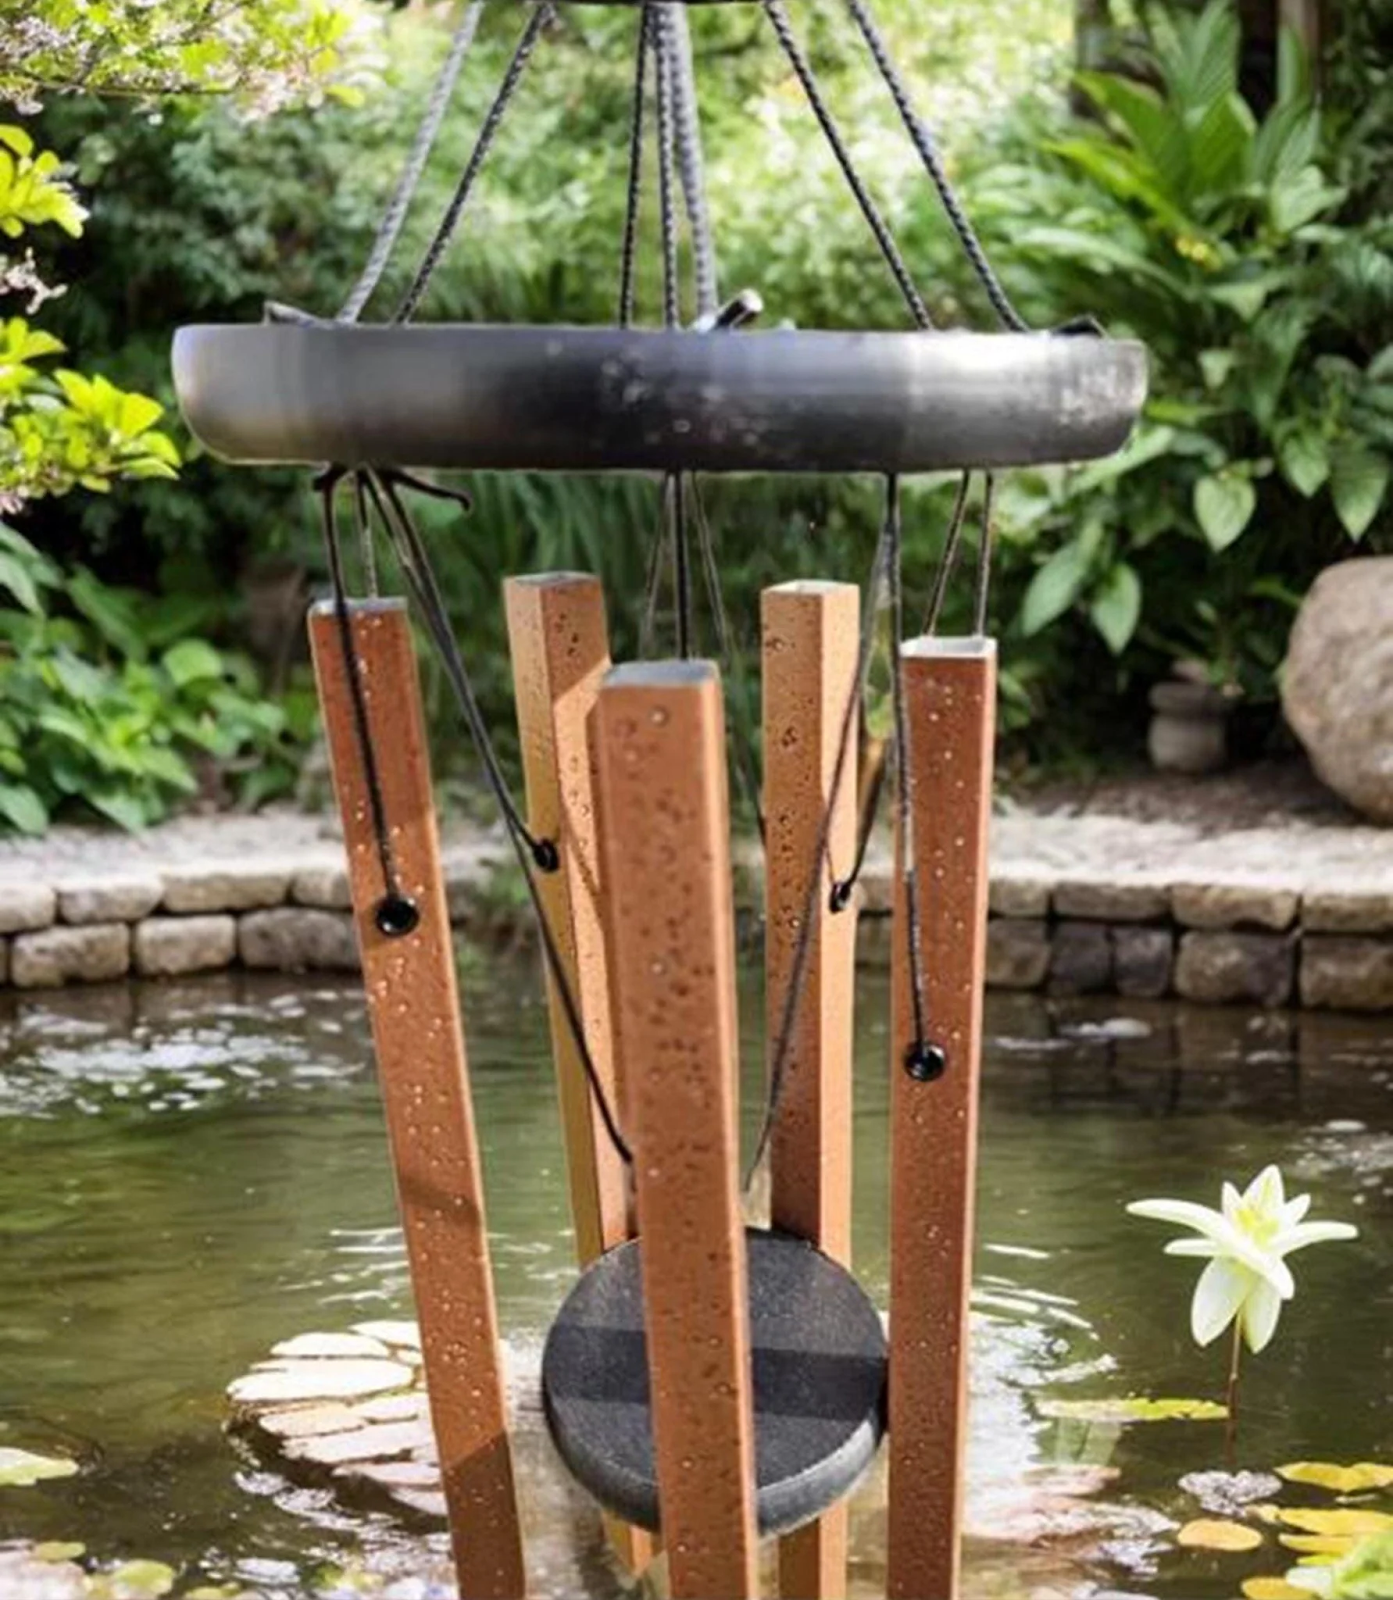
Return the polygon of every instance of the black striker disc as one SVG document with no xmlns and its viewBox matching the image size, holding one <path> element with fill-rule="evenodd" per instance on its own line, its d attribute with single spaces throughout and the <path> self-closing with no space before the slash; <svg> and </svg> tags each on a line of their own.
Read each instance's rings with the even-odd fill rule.
<svg viewBox="0 0 1393 1600">
<path fill-rule="evenodd" d="M 757 1516 L 761 1533 L 779 1533 L 814 1519 L 852 1489 L 872 1462 L 884 1432 L 888 1348 L 876 1308 L 848 1272 L 808 1243 L 792 1236 L 752 1230 L 747 1232 L 756 1460 Z M 544 1402 L 553 1440 L 571 1472 L 602 1506 L 633 1524 L 657 1532 L 660 1522 L 642 1302 L 640 1244 L 634 1241 L 609 1252 L 589 1268 L 569 1296 L 548 1336 L 541 1367 Z"/>
</svg>

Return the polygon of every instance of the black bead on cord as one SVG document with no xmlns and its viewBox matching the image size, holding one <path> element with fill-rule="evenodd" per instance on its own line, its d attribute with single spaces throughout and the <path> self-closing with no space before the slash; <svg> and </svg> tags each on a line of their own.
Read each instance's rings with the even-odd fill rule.
<svg viewBox="0 0 1393 1600">
<path fill-rule="evenodd" d="M 337 524 L 335 497 L 344 472 L 333 468 L 317 477 L 315 487 L 321 498 L 324 534 L 330 573 L 335 621 L 349 693 L 350 706 L 367 795 L 371 822 L 383 883 L 383 895 L 374 912 L 374 923 L 386 937 L 400 937 L 414 932 L 420 921 L 419 906 L 402 888 L 387 818 L 379 764 L 373 741 L 361 661 L 355 647 Z"/>
</svg>

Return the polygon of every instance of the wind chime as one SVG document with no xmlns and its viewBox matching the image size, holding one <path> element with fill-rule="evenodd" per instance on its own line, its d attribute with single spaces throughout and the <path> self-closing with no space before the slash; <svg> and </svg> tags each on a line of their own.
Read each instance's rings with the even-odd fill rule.
<svg viewBox="0 0 1393 1600">
<path fill-rule="evenodd" d="M 637 1571 L 661 1536 L 676 1597 L 753 1596 L 759 1535 L 780 1535 L 779 1590 L 789 1600 L 846 1592 L 846 1500 L 890 1432 L 887 1592 L 899 1600 L 948 1600 L 957 1593 L 995 667 L 987 623 L 992 473 L 1011 466 L 1098 458 L 1122 444 L 1145 396 L 1145 352 L 1087 324 L 1030 332 L 990 267 L 864 0 L 843 0 L 1002 329 L 940 332 L 854 160 L 782 0 L 610 0 L 635 10 L 635 66 L 617 327 L 422 325 L 415 320 L 507 112 L 562 0 L 523 0 L 521 36 L 443 217 L 392 316 L 364 325 L 477 30 L 483 0 L 467 6 L 364 271 L 335 319 L 272 305 L 262 326 L 183 328 L 174 342 L 175 383 L 191 428 L 226 460 L 315 465 L 334 593 L 310 620 L 462 1595 L 513 1597 L 527 1592 L 481 1184 L 413 645 L 404 603 L 377 597 L 376 549 L 385 540 L 454 691 L 525 875 L 541 931 L 581 1272 L 543 1353 L 543 1402 L 558 1454 L 609 1515 L 613 1545 Z M 723 633 L 717 569 L 698 474 L 874 473 L 887 487 L 867 603 L 852 583 L 783 583 L 762 597 L 769 1085 L 755 1168 L 770 1158 L 773 1228 L 745 1230 L 736 1130 L 737 1043 L 725 727 L 718 668 L 693 657 L 693 565 L 700 565 Z M 687 3 L 743 4 L 763 14 L 903 297 L 912 332 L 756 331 L 761 294 L 722 299 L 706 198 Z M 506 601 L 527 783 L 526 810 L 510 797 L 412 509 L 417 494 L 469 501 L 422 471 L 640 472 L 656 478 L 661 515 L 652 582 L 672 559 L 676 658 L 612 666 L 598 583 L 571 573 L 510 579 Z M 858 815 L 856 738 L 884 592 L 893 630 L 895 872 L 889 1331 L 849 1271 L 851 1003 L 858 877 L 873 807 Z M 963 473 L 923 638 L 904 640 L 899 482 L 907 473 Z M 945 640 L 935 634 L 975 471 L 986 475 L 973 635 Z M 655 111 L 664 326 L 637 325 L 636 278 L 650 99 Z M 339 506 L 349 491 L 368 598 L 349 599 Z M 684 327 L 680 237 L 686 215 L 696 319 Z"/>
</svg>

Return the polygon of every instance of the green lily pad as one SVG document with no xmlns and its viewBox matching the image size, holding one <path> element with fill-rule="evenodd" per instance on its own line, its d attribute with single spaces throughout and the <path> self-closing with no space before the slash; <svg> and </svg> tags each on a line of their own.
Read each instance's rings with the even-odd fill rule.
<svg viewBox="0 0 1393 1600">
<path fill-rule="evenodd" d="M 1103 1424 L 1123 1424 L 1140 1422 L 1187 1421 L 1213 1421 L 1226 1419 L 1228 1413 L 1225 1405 L 1206 1400 L 1131 1396 L 1096 1400 L 1046 1400 L 1039 1407 L 1041 1415 L 1052 1420 L 1064 1420 Z"/>
<path fill-rule="evenodd" d="M 79 1542 L 48 1541 L 35 1545 L 30 1552 L 35 1559 L 48 1564 L 57 1564 L 65 1562 L 76 1561 L 86 1553 L 86 1546 Z"/>
<path fill-rule="evenodd" d="M 1393 1465 L 1383 1463 L 1363 1462 L 1347 1465 L 1323 1462 L 1299 1461 L 1276 1467 L 1279 1476 L 1289 1481 L 1326 1488 L 1340 1494 L 1351 1494 L 1393 1486 Z"/>
<path fill-rule="evenodd" d="M 163 1563 L 151 1560 L 132 1560 L 107 1572 L 88 1577 L 85 1588 L 90 1600 L 161 1600 L 173 1589 L 177 1576 L 174 1569 Z"/>
<path fill-rule="evenodd" d="M 43 1480 L 69 1477 L 80 1471 L 76 1462 L 66 1458 L 44 1456 L 14 1447 L 0 1447 L 0 1488 L 31 1486 Z"/>
</svg>

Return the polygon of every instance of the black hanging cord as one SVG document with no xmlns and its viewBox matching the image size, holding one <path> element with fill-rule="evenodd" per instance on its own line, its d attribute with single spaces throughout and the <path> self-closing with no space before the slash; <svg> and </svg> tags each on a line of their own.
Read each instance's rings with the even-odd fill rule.
<svg viewBox="0 0 1393 1600">
<path fill-rule="evenodd" d="M 743 675 L 724 601 L 710 523 L 697 477 L 693 474 L 689 480 L 692 520 L 696 530 L 698 551 L 705 579 L 717 649 L 729 681 L 734 682 Z M 766 842 L 766 822 L 761 799 L 760 784 L 753 743 L 742 718 L 731 718 L 731 740 L 735 754 L 736 771 L 743 795 L 754 815 L 761 844 Z"/>
<path fill-rule="evenodd" d="M 421 615 L 445 660 L 466 724 L 504 818 L 537 922 L 546 966 L 561 1004 L 583 1070 L 613 1149 L 626 1165 L 632 1164 L 632 1152 L 621 1131 L 591 1053 L 578 1006 L 536 882 L 536 872 L 554 872 L 559 866 L 559 857 L 550 841 L 537 841 L 524 824 L 509 795 L 450 630 L 424 544 L 399 491 L 399 474 L 365 473 L 369 495 L 382 520 Z"/>
<path fill-rule="evenodd" d="M 549 0 L 545 0 L 534 11 L 516 49 L 499 90 L 482 126 L 472 153 L 448 207 L 411 284 L 392 319 L 394 323 L 407 322 L 414 316 L 455 231 L 462 213 L 514 96 L 538 40 L 555 13 Z"/>
<path fill-rule="evenodd" d="M 400 485 L 417 486 L 409 476 L 378 468 L 363 474 L 368 496 L 392 541 L 402 568 L 412 586 L 424 622 L 434 642 L 480 758 L 490 788 L 500 808 L 509 831 L 523 841 L 535 865 L 544 872 L 555 872 L 559 864 L 559 853 L 553 841 L 535 836 L 529 829 L 508 788 L 458 645 L 453 634 L 444 602 L 415 524 L 400 497 Z"/>
<path fill-rule="evenodd" d="M 690 28 L 686 5 L 668 5 L 664 14 L 670 19 L 674 100 L 676 153 L 691 235 L 698 318 L 716 315 L 720 302 L 717 256 L 709 209 Z"/>
<path fill-rule="evenodd" d="M 907 132 L 925 166 L 963 250 L 1002 324 L 1015 332 L 1029 331 L 1029 326 L 1014 307 L 991 264 L 948 175 L 932 134 L 913 106 L 908 87 L 865 0 L 848 0 L 849 8 L 893 98 Z"/>
<path fill-rule="evenodd" d="M 786 989 L 773 1051 L 762 1122 L 754 1154 L 747 1170 L 745 1185 L 750 1188 L 767 1152 L 773 1134 L 790 1060 L 799 1009 L 805 992 L 818 900 L 823 890 L 822 867 L 829 857 L 830 834 L 853 744 L 874 648 L 874 605 L 891 553 L 888 518 L 878 536 L 869 584 L 864 597 L 861 639 L 855 675 L 848 691 L 826 805 L 821 816 Z M 834 879 L 829 905 L 834 914 L 845 911 L 850 897 L 840 894 L 840 886 Z"/>
<path fill-rule="evenodd" d="M 675 46 L 672 31 L 671 5 L 663 3 L 653 10 L 652 34 L 656 66 L 660 209 L 663 262 L 664 321 L 667 328 L 674 329 L 680 325 L 680 266 L 676 196 L 675 149 L 676 127 L 675 92 Z"/>
<path fill-rule="evenodd" d="M 996 481 L 993 474 L 988 473 L 985 478 L 984 498 L 981 516 L 980 544 L 975 586 L 974 611 L 974 633 L 979 637 L 986 635 L 994 548 L 994 520 Z"/>
<path fill-rule="evenodd" d="M 948 589 L 958 561 L 972 476 L 971 470 L 963 472 L 957 491 L 942 554 L 936 569 L 934 582 L 926 609 L 921 632 L 927 636 L 937 632 Z"/>
<path fill-rule="evenodd" d="M 379 764 L 372 734 L 361 664 L 355 648 L 337 524 L 336 493 L 344 473 L 332 468 L 317 477 L 314 484 L 321 497 L 323 527 L 332 587 L 335 621 L 349 693 L 350 706 L 368 800 L 370 818 L 383 882 L 383 896 L 374 915 L 379 930 L 387 936 L 398 936 L 413 931 L 419 922 L 419 909 L 402 888 L 387 818 Z"/>
<path fill-rule="evenodd" d="M 904 1055 L 905 1070 L 917 1081 L 929 1081 L 941 1076 L 947 1065 L 942 1050 L 929 1040 L 921 922 L 916 874 L 913 863 L 911 748 L 909 742 L 904 670 L 901 647 L 904 636 L 904 617 L 902 567 L 902 520 L 898 477 L 887 478 L 887 503 L 886 518 L 890 544 L 887 563 L 891 604 L 893 645 L 892 696 L 895 730 L 897 832 L 903 864 L 913 1037 Z"/>
<path fill-rule="evenodd" d="M 668 504 L 671 522 L 674 559 L 674 579 L 676 614 L 676 642 L 678 657 L 683 660 L 690 659 L 692 652 L 692 601 L 687 506 L 686 477 L 680 473 L 669 473 L 664 480 L 664 494 Z"/>
<path fill-rule="evenodd" d="M 334 320 L 342 323 L 355 323 L 374 293 L 384 273 L 421 180 L 451 100 L 462 67 L 475 38 L 484 7 L 484 0 L 471 0 L 453 36 L 450 49 L 438 75 L 404 167 L 376 233 L 366 264 Z"/>
<path fill-rule="evenodd" d="M 922 330 L 933 328 L 932 318 L 888 226 L 857 168 L 824 96 L 811 63 L 795 36 L 782 0 L 762 0 L 763 6 L 791 66 L 799 80 L 813 112 L 915 321 Z"/>
<path fill-rule="evenodd" d="M 944 595 L 957 562 L 971 477 L 971 473 L 965 473 L 960 481 L 942 553 L 937 566 L 933 590 L 921 632 L 931 636 L 937 631 Z M 856 854 L 851 872 L 835 886 L 834 899 L 847 903 L 864 870 L 884 783 L 885 767 L 882 763 L 876 771 L 871 791 L 865 799 L 860 816 Z"/>
<path fill-rule="evenodd" d="M 360 555 L 365 592 L 372 598 L 377 598 L 380 590 L 375 543 L 361 475 L 355 473 L 352 477 L 354 511 L 359 540 Z"/>
<path fill-rule="evenodd" d="M 658 514 L 651 543 L 645 587 L 645 602 L 639 637 L 639 654 L 641 659 L 652 659 L 656 645 L 657 617 L 667 548 L 671 532 L 667 512 L 666 491 L 660 494 Z"/>
<path fill-rule="evenodd" d="M 634 320 L 636 301 L 636 261 L 642 192 L 646 78 L 652 28 L 650 7 L 644 5 L 640 10 L 635 51 L 635 74 L 632 99 L 626 207 L 621 257 L 621 277 L 618 321 L 622 328 L 629 328 Z"/>
</svg>

